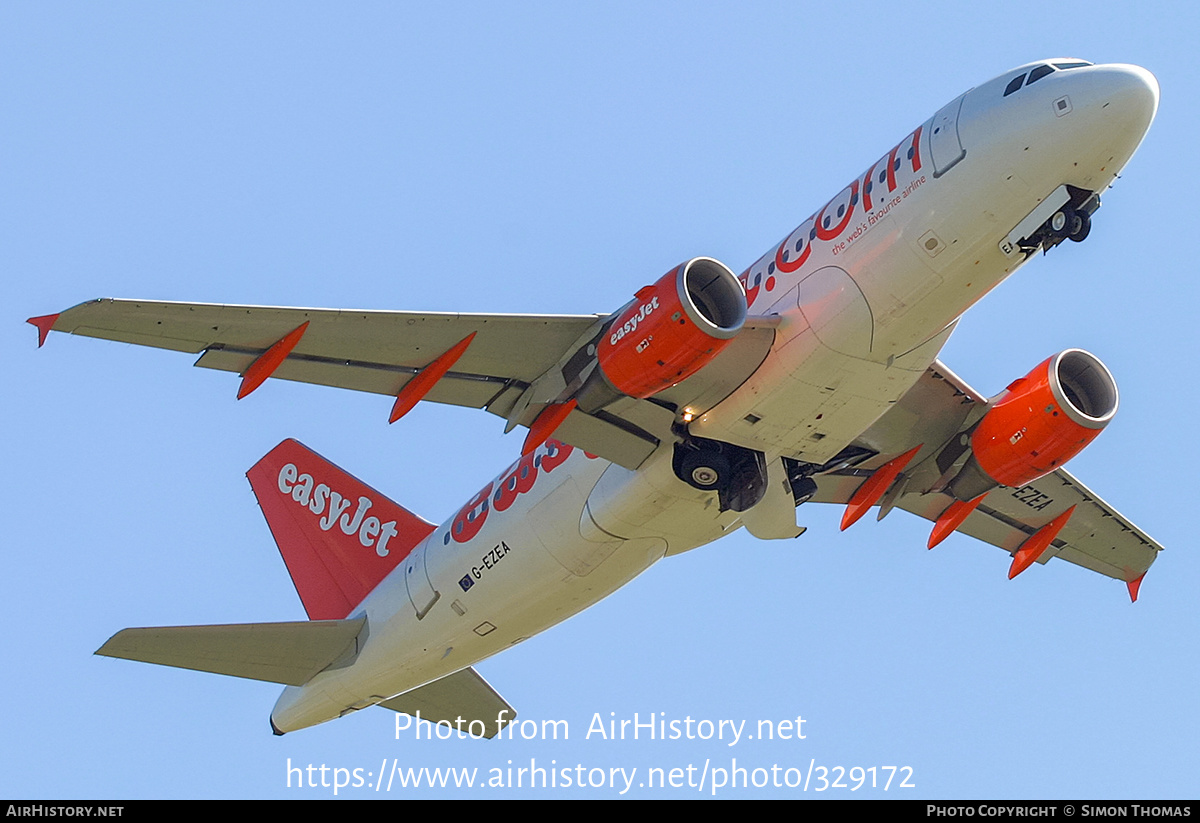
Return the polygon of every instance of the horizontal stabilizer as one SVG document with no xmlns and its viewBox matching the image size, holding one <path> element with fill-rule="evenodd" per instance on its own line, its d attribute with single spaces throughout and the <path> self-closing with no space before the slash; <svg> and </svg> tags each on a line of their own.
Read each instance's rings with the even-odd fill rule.
<svg viewBox="0 0 1200 823">
<path fill-rule="evenodd" d="M 296 686 L 301 686 L 321 671 L 342 660 L 351 662 L 366 639 L 366 617 L 345 620 L 139 628 L 121 630 L 96 651 L 97 655 L 126 659 Z"/>
<path fill-rule="evenodd" d="M 434 723 L 445 721 L 453 725 L 461 718 L 463 731 L 472 731 L 468 725 L 473 721 L 481 721 L 484 727 L 483 737 L 491 739 L 515 718 L 515 711 L 472 667 L 460 671 L 378 704 L 382 707 L 413 716 L 420 712 L 420 718 Z"/>
</svg>

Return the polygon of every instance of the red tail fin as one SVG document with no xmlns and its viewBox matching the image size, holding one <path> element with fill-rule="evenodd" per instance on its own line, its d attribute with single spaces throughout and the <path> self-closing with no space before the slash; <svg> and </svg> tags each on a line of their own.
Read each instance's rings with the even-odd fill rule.
<svg viewBox="0 0 1200 823">
<path fill-rule="evenodd" d="M 310 620 L 344 619 L 408 553 L 436 527 L 408 511 L 296 441 L 288 439 L 272 450 L 246 473 Z"/>
</svg>

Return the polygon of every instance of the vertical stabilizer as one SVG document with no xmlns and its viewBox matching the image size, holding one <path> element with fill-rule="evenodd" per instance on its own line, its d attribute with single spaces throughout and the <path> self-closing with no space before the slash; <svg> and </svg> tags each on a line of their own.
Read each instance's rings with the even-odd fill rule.
<svg viewBox="0 0 1200 823">
<path fill-rule="evenodd" d="M 308 615 L 311 620 L 344 619 L 408 553 L 436 528 L 296 441 L 288 439 L 278 445 L 246 473 Z"/>
</svg>

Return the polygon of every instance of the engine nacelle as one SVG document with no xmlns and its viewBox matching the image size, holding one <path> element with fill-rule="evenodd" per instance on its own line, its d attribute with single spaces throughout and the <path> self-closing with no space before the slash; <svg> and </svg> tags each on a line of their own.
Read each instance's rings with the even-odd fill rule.
<svg viewBox="0 0 1200 823">
<path fill-rule="evenodd" d="M 972 458 L 951 485 L 952 492 L 961 500 L 972 499 L 995 485 L 1020 487 L 1059 468 L 1098 436 L 1114 415 L 1118 406 L 1118 392 L 1115 382 L 1106 367 L 1093 354 L 1077 349 L 1068 349 L 1042 362 L 1027 375 L 1008 385 L 1006 393 L 982 418 L 971 436 Z"/>
<path fill-rule="evenodd" d="M 712 360 L 741 331 L 748 309 L 744 288 L 732 271 L 714 259 L 701 257 L 690 260 L 673 269 L 653 284 L 639 290 L 634 301 L 614 318 L 596 349 L 599 368 L 609 384 L 622 394 L 640 399 L 648 397 L 686 379 Z"/>
</svg>

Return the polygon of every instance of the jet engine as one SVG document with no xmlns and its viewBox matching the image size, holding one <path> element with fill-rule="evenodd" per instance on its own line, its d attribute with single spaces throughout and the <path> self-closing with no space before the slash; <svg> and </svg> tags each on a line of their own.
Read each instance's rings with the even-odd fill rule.
<svg viewBox="0 0 1200 823">
<path fill-rule="evenodd" d="M 745 290 L 731 270 L 714 259 L 700 257 L 687 261 L 636 293 L 635 300 L 617 313 L 596 345 L 597 367 L 577 397 L 580 408 L 586 410 L 599 408 L 621 395 L 643 399 L 687 379 L 712 360 L 740 332 L 748 312 Z"/>
<path fill-rule="evenodd" d="M 1118 408 L 1118 391 L 1112 376 L 1098 358 L 1083 350 L 1068 349 L 1044 361 L 1023 377 L 1010 384 L 1005 393 L 984 415 L 970 436 L 971 457 L 949 487 L 958 500 L 972 500 L 997 485 L 1020 487 L 1059 468 L 1098 436 L 1112 418 Z"/>
</svg>

